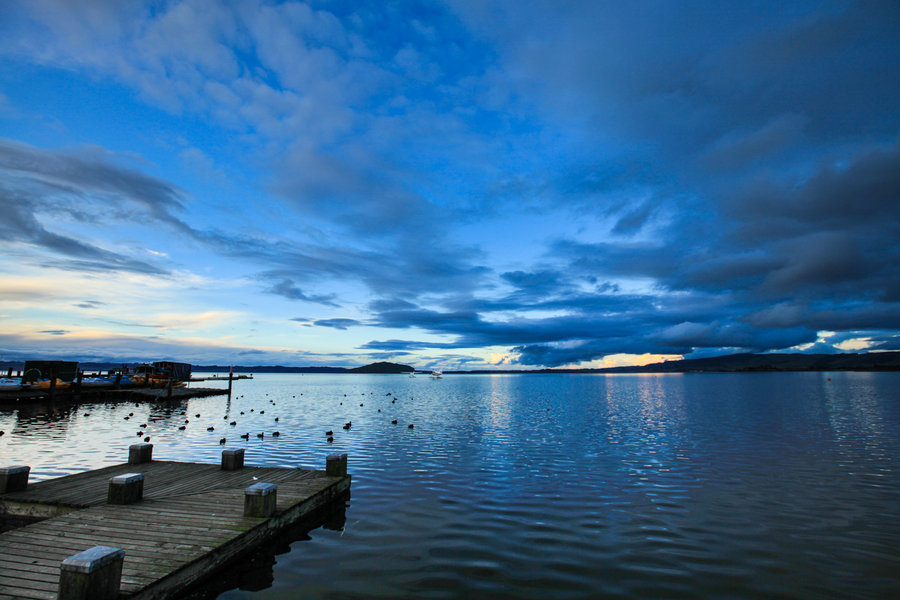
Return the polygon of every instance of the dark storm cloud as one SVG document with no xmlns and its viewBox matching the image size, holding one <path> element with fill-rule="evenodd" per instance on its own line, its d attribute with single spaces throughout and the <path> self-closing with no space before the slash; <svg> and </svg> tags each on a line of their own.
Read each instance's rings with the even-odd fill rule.
<svg viewBox="0 0 900 600">
<path fill-rule="evenodd" d="M 369 353 L 365 355 L 371 360 L 376 361 L 388 361 L 396 358 L 397 357 L 402 357 L 412 355 L 408 352 L 397 351 L 399 352 L 383 352 Z"/>
<path fill-rule="evenodd" d="M 167 270 L 151 263 L 106 250 L 68 236 L 50 231 L 41 224 L 36 215 L 41 212 L 62 212 L 77 220 L 100 220 L 103 212 L 108 212 L 109 202 L 136 205 L 156 219 L 185 228 L 169 211 L 180 208 L 177 189 L 164 182 L 128 169 L 107 163 L 102 156 L 76 155 L 48 151 L 8 140 L 0 140 L 0 204 L 5 216 L 0 222 L 0 237 L 3 241 L 24 243 L 43 248 L 62 257 L 46 261 L 45 265 L 66 269 L 81 269 L 93 271 L 123 270 L 148 274 L 167 274 Z"/>
<path fill-rule="evenodd" d="M 459 347 L 458 345 L 450 343 L 413 341 L 405 340 L 392 339 L 381 341 L 371 341 L 361 345 L 357 348 L 363 349 L 391 351 L 411 351 L 436 348 L 446 348 L 450 349 Z"/>
<path fill-rule="evenodd" d="M 289 279 L 285 278 L 281 278 L 275 277 L 267 277 L 274 280 L 271 285 L 264 291 L 292 300 L 322 304 L 328 306 L 336 307 L 339 305 L 334 302 L 335 295 L 309 295 L 305 293 Z"/>
<path fill-rule="evenodd" d="M 90 300 L 86 300 L 81 302 L 74 305 L 79 308 L 88 309 L 97 309 L 107 304 L 107 303 L 100 301 Z"/>
<path fill-rule="evenodd" d="M 362 324 L 358 320 L 346 318 L 331 318 L 329 319 L 321 319 L 313 322 L 314 325 L 322 327 L 327 327 L 342 330 L 346 330 L 351 327 Z"/>
<path fill-rule="evenodd" d="M 549 294 L 558 293 L 569 287 L 570 283 L 562 280 L 560 273 L 550 270 L 544 270 L 531 272 L 519 271 L 502 273 L 501 278 L 508 283 L 516 287 L 521 291 L 531 296 L 544 296 Z"/>
</svg>

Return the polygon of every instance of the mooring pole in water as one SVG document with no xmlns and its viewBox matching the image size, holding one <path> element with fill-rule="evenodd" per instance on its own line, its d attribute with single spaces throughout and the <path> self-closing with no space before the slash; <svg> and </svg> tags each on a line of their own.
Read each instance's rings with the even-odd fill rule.
<svg viewBox="0 0 900 600">
<path fill-rule="evenodd" d="M 233 377 L 233 365 L 231 365 L 229 370 L 228 391 L 228 398 L 230 401 L 232 393 Z"/>
<path fill-rule="evenodd" d="M 121 584 L 121 576 L 125 553 L 122 549 L 103 546 L 96 546 L 67 558 L 60 564 L 59 600 L 114 600 L 118 598 Z"/>
<path fill-rule="evenodd" d="M 170 400 L 172 396 L 172 394 L 173 380 L 171 374 L 169 375 L 167 386 L 167 396 Z"/>
</svg>

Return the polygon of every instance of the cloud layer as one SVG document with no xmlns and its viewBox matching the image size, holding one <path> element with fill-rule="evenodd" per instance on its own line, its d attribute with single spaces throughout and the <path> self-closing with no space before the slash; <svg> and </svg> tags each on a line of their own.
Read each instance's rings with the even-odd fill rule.
<svg viewBox="0 0 900 600">
<path fill-rule="evenodd" d="M 411 356 L 432 364 L 485 364 L 492 353 L 529 367 L 583 364 L 615 354 L 697 355 L 735 351 L 838 350 L 849 344 L 876 349 L 896 348 L 900 321 L 900 150 L 899 8 L 894 2 L 621 4 L 521 2 L 361 3 L 179 1 L 161 4 L 38 1 L 2 8 L 0 56 L 32 77 L 33 95 L 20 91 L 9 72 L 0 77 L 0 200 L 6 216 L 0 224 L 8 274 L 23 264 L 75 273 L 109 273 L 179 281 L 205 271 L 237 273 L 241 280 L 229 300 L 252 316 L 238 333 L 267 346 L 258 329 L 265 322 L 275 337 L 301 312 L 307 316 L 297 351 L 319 353 L 323 332 L 336 336 L 361 359 Z M 33 331 L 68 332 L 67 321 L 47 316 Z M 120 132 L 98 117 L 91 101 L 121 119 Z M 73 109 L 61 94 L 68 85 L 89 103 Z M 81 298 L 68 303 L 85 311 L 115 310 Z M 225 302 L 206 289 L 195 302 Z"/>
</svg>

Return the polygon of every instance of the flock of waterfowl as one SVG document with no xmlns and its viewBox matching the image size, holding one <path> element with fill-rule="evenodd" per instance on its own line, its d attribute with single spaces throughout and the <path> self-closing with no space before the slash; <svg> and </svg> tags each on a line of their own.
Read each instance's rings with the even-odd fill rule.
<svg viewBox="0 0 900 600">
<path fill-rule="evenodd" d="M 150 442 L 151 437 L 148 423 L 140 423 L 137 437 L 142 438 L 144 442 Z M 190 418 L 185 418 L 183 423 L 176 428 L 181 431 L 185 431 L 191 422 Z M 325 431 L 326 441 L 331 444 L 334 440 L 334 430 Z M 352 421 L 347 421 L 341 428 L 348 432 L 352 426 Z M 249 440 L 252 433 L 246 432 L 238 436 L 244 440 Z M 233 419 L 228 422 L 228 426 L 233 428 L 238 425 L 237 419 Z M 133 411 L 122 418 L 126 421 L 136 417 Z M 391 403 L 396 405 L 396 399 L 390 391 L 385 395 L 391 398 Z M 281 436 L 281 431 L 271 431 L 270 436 L 277 438 Z M 266 433 L 262 431 L 256 434 L 257 438 L 262 439 L 266 438 Z M 205 429 L 209 432 L 215 432 L 215 425 L 210 425 Z M 219 444 L 223 445 L 227 443 L 227 437 L 219 438 Z M 228 421 L 231 417 L 227 413 L 223 416 L 223 420 Z M 195 412 L 194 419 L 201 419 L 202 415 Z M 390 424 L 397 425 L 399 419 L 392 419 Z M 269 399 L 270 406 L 276 406 L 276 401 Z M 276 415 L 273 422 L 278 423 L 280 418 Z M 82 417 L 89 417 L 91 413 L 85 412 Z M 186 410 L 181 410 L 181 416 L 186 416 Z M 259 415 L 265 414 L 265 410 L 258 410 Z M 415 424 L 409 423 L 408 428 L 413 429 Z M 253 408 L 249 408 L 250 414 L 257 411 Z M 240 415 L 245 415 L 247 411 L 240 411 Z M 4 435 L 5 431 L 0 431 L 0 436 Z M 139 407 L 140 403 L 135 403 L 135 407 Z M 365 403 L 360 403 L 360 407 L 364 407 Z M 377 412 L 382 413 L 380 407 Z M 297 398 L 296 394 L 292 398 Z M 239 399 L 245 396 L 241 395 Z"/>
</svg>

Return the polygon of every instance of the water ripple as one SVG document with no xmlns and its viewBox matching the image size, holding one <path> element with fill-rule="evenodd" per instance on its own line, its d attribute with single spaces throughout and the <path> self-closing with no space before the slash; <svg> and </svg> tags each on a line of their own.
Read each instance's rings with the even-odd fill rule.
<svg viewBox="0 0 900 600">
<path fill-rule="evenodd" d="M 124 461 L 128 445 L 149 434 L 156 459 L 218 461 L 222 446 L 246 448 L 248 464 L 321 467 L 330 452 L 348 452 L 354 481 L 343 530 L 316 529 L 278 558 L 273 587 L 255 592 L 232 590 L 221 598 L 714 598 L 885 598 L 896 594 L 900 564 L 895 550 L 900 540 L 900 408 L 894 400 L 899 374 L 830 374 L 833 382 L 814 374 L 623 376 L 446 376 L 442 381 L 392 376 L 266 375 L 238 385 L 239 396 L 196 399 L 173 405 L 84 405 L 68 408 L 37 406 L 0 409 L 0 463 L 30 464 L 34 481 Z"/>
</svg>

